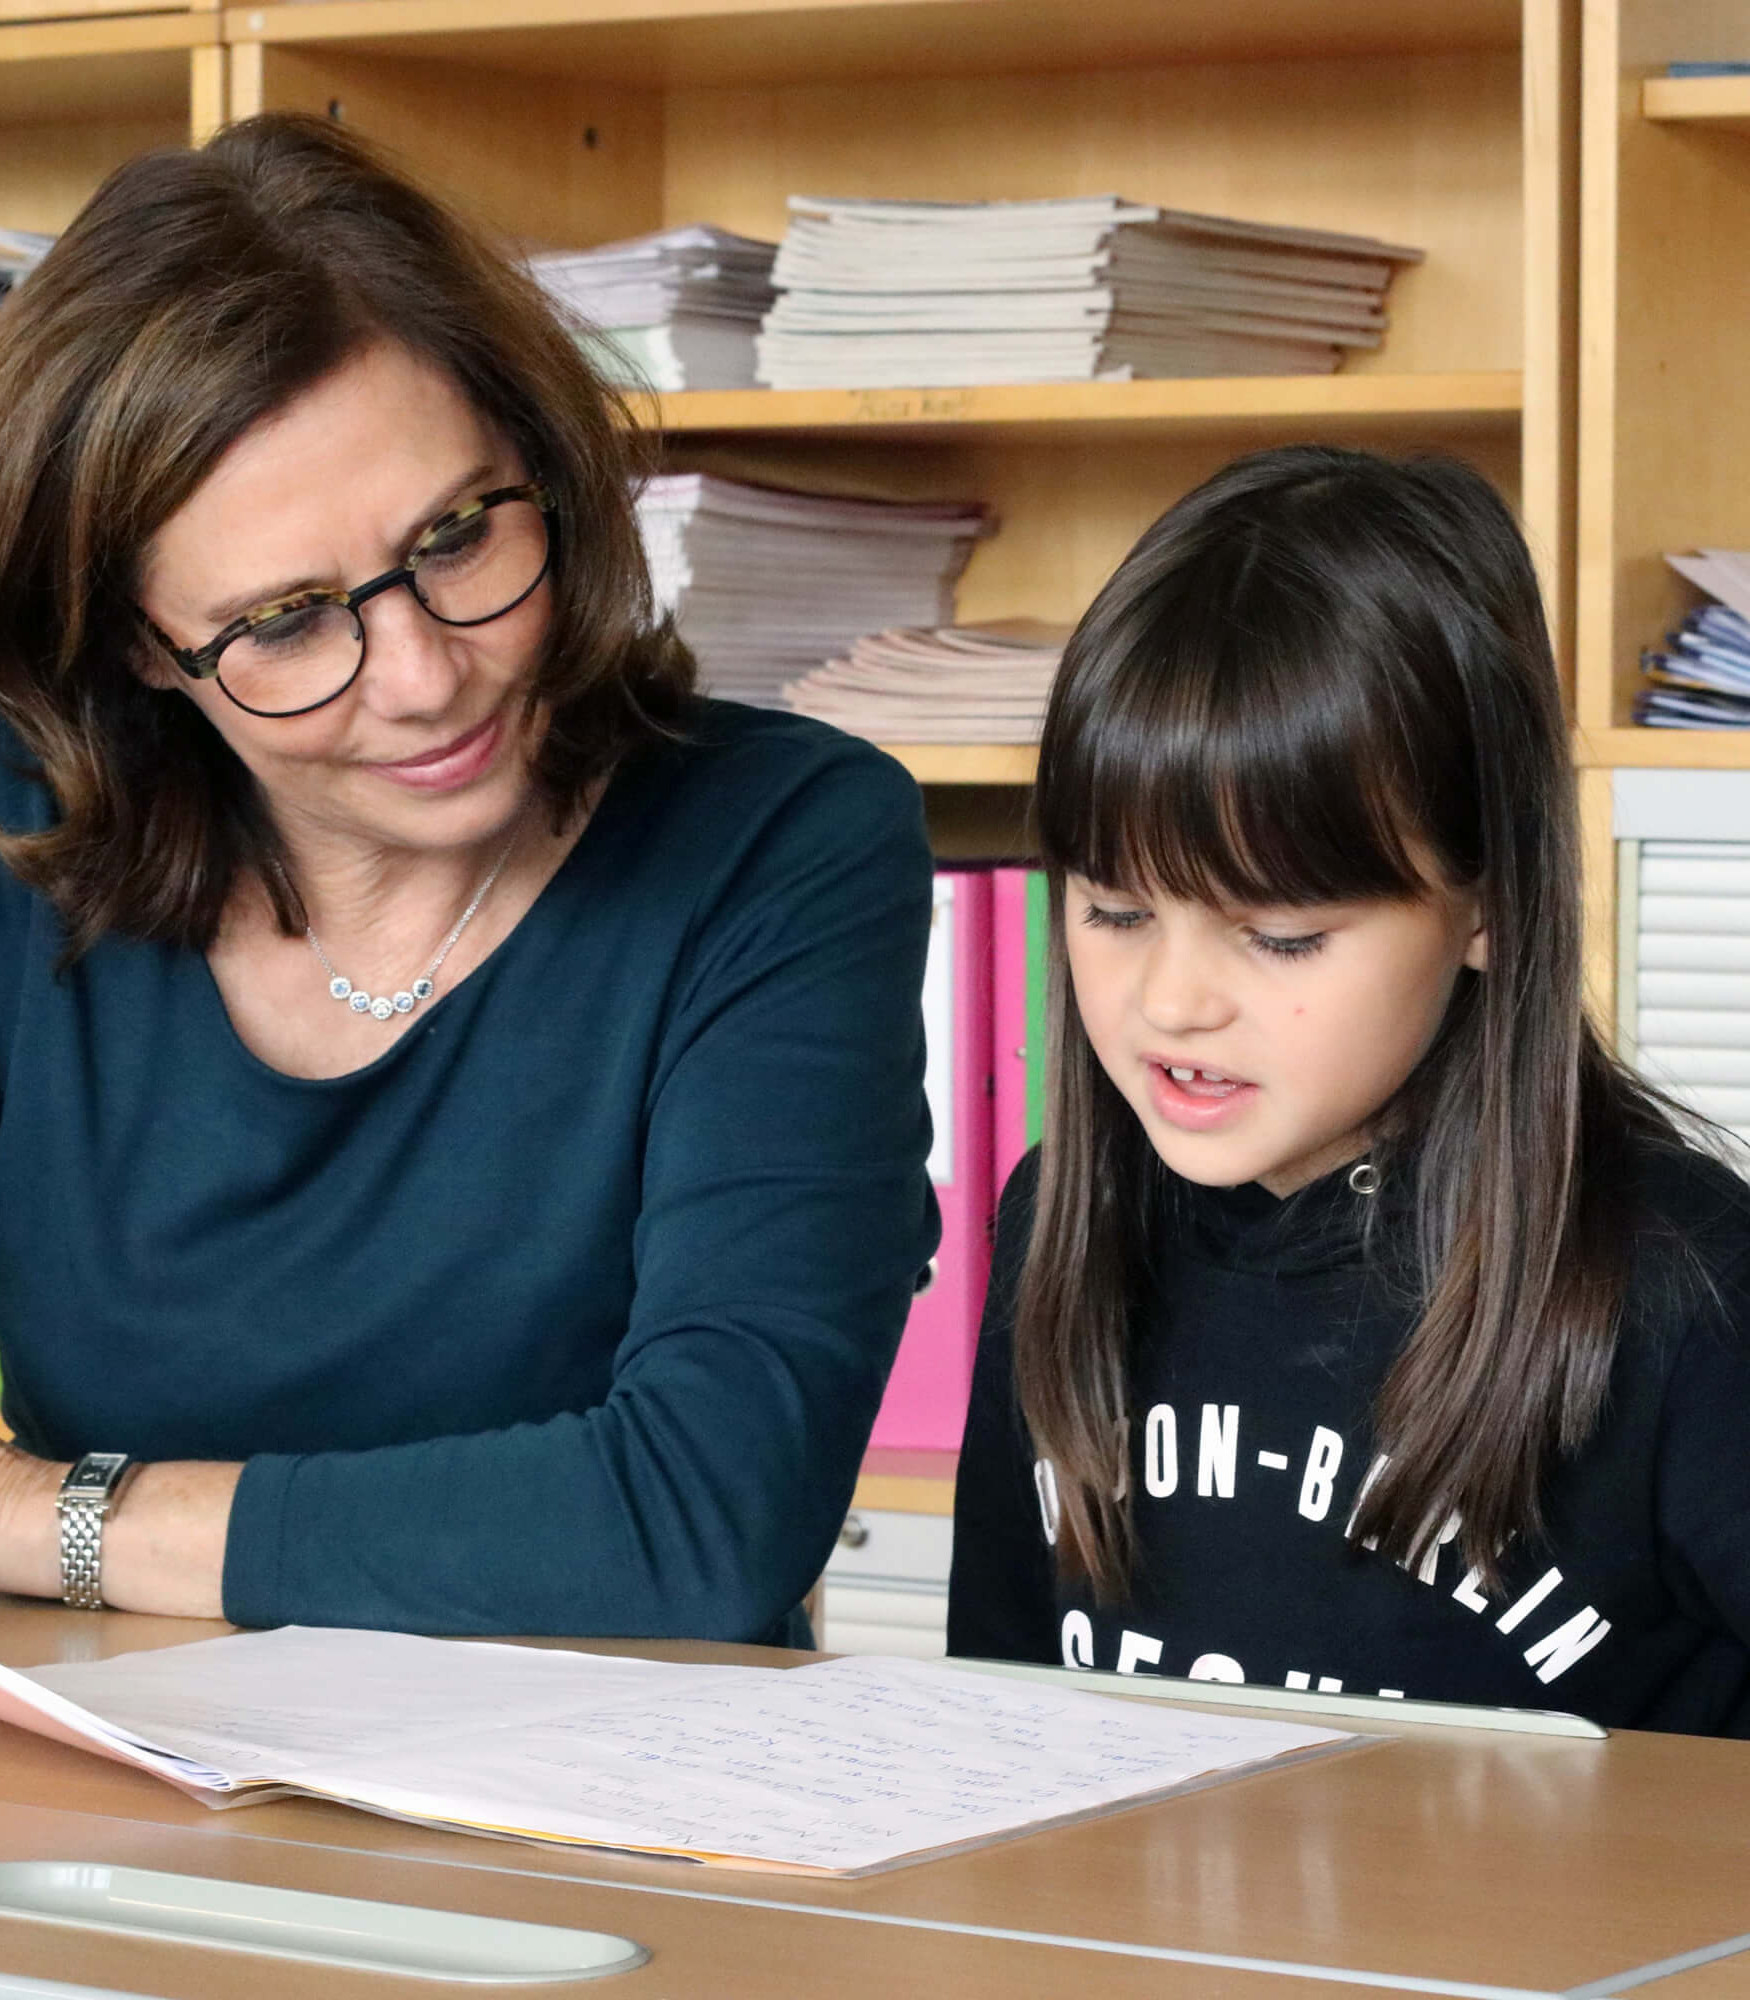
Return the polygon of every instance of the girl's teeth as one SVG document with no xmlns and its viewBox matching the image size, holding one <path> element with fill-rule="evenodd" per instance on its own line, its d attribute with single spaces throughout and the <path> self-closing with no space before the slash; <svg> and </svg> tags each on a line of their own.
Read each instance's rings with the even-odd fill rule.
<svg viewBox="0 0 1750 2000">
<path fill-rule="evenodd" d="M 1169 1073 L 1176 1080 L 1182 1082 L 1188 1082 L 1193 1080 L 1197 1073 L 1195 1069 L 1175 1066 L 1169 1066 Z"/>
</svg>

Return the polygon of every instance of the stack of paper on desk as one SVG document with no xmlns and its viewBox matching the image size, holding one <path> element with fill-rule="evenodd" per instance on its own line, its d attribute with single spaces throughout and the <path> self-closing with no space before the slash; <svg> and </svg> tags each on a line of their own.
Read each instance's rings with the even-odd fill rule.
<svg viewBox="0 0 1750 2000">
<path fill-rule="evenodd" d="M 977 1676 L 924 1662 L 846 1658 L 793 1669 L 678 1665 L 570 1652 L 358 1632 L 289 1628 L 23 1673 L 0 1669 L 0 1719 L 142 1767 L 215 1804 L 297 1791 L 436 1826 L 799 1872 L 850 1875 L 1118 1807 L 1346 1739 L 1342 1733 L 1254 1719 L 1210 1716 Z"/>
<path fill-rule="evenodd" d="M 961 204 L 795 198 L 772 277 L 782 295 L 766 317 L 759 342 L 758 379 L 776 388 L 934 386 L 1049 380 L 1331 372 L 1348 349 L 1379 346 L 1387 321 L 1383 298 L 1396 267 L 1421 260 L 1422 252 L 1361 236 L 1216 217 L 1123 202 L 1119 197 Z"/>
<path fill-rule="evenodd" d="M 993 530 L 988 512 L 978 504 L 881 502 L 823 497 L 749 485 L 703 474 L 674 474 L 650 479 L 637 498 L 637 514 L 660 608 L 675 613 L 680 631 L 699 659 L 704 681 L 716 695 L 779 706 L 783 684 L 847 648 L 858 635 L 889 625 L 932 625 L 952 620 L 955 584 L 977 539 Z"/>
<path fill-rule="evenodd" d="M 1661 649 L 1647 649 L 1642 656 L 1643 686 L 1634 703 L 1635 721 L 1649 726 L 1679 728 L 1750 728 L 1750 551 L 1705 550 L 1693 555 L 1670 555 L 1665 559 L 1671 568 L 1716 600 L 1690 613 Z"/>
<path fill-rule="evenodd" d="M 895 629 L 857 638 L 847 654 L 786 685 L 785 697 L 792 708 L 876 741 L 895 743 L 1036 743 L 1065 636 L 1019 620 L 1002 626 L 954 626 L 931 629 Z"/>
<path fill-rule="evenodd" d="M 754 387 L 754 336 L 774 296 L 770 275 L 777 245 L 698 223 L 584 251 L 543 251 L 528 258 L 531 272 L 551 297 L 580 322 L 586 349 L 612 381 L 665 392 Z"/>
</svg>

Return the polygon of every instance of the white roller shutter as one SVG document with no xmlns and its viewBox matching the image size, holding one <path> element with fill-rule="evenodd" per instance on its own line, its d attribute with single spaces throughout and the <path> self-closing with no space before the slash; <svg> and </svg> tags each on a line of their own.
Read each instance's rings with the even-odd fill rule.
<svg viewBox="0 0 1750 2000">
<path fill-rule="evenodd" d="M 1621 843 L 1619 881 L 1621 915 L 1619 1017 L 1624 1051 L 1657 1083 L 1750 1143 L 1750 841 L 1649 839 Z"/>
</svg>

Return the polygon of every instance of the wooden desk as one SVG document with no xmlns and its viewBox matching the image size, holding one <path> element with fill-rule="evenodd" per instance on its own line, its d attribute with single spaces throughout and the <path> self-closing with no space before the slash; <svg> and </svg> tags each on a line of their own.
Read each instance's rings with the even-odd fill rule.
<svg viewBox="0 0 1750 2000">
<path fill-rule="evenodd" d="M 1383 1991 L 1520 2000 L 1650 1990 L 1660 2000 L 1718 2000 L 1750 1994 L 1750 1744 L 1633 1734 L 1598 1742 L 1426 1729 L 1100 1820 L 845 1884 L 554 1850 L 423 1830 L 317 1802 L 291 1801 L 214 1812 L 127 1768 L 0 1727 L 0 1859 L 89 1859 L 605 1930 L 637 1938 L 654 1953 L 647 1966 L 587 1988 L 636 2000 L 876 2000 L 1029 2000 L 1073 1994 L 1099 2000 L 1346 2000 Z M 0 1920 L 0 1970 L 188 2000 L 437 2000 L 442 1994 L 582 1993 L 583 1987 L 458 1987 L 79 1934 L 8 1917 Z M 21 1666 L 201 1638 L 226 1628 L 0 1602 L 0 1659 Z M 605 1650 L 779 1663 L 793 1657 L 733 1648 L 613 1645 Z M 1684 1955 L 1731 1941 L 1738 1950 L 1684 1970 Z"/>
</svg>

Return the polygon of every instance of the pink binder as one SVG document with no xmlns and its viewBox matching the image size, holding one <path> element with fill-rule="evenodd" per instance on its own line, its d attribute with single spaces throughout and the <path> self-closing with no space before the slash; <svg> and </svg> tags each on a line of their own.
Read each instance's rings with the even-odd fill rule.
<svg viewBox="0 0 1750 2000">
<path fill-rule="evenodd" d="M 992 871 L 993 998 L 992 1005 L 993 1055 L 994 1191 L 998 1196 L 1015 1166 L 1039 1136 L 1044 1048 L 1044 876 L 1037 870 L 1003 866 Z"/>
<path fill-rule="evenodd" d="M 935 1133 L 929 1168 L 942 1215 L 942 1238 L 930 1283 L 915 1299 L 871 1441 L 880 1447 L 957 1449 L 961 1440 L 989 1265 L 989 1224 L 993 1208 L 991 1058 L 991 877 L 987 871 L 954 871 L 937 874 L 924 998 L 926 1086 Z"/>
</svg>

